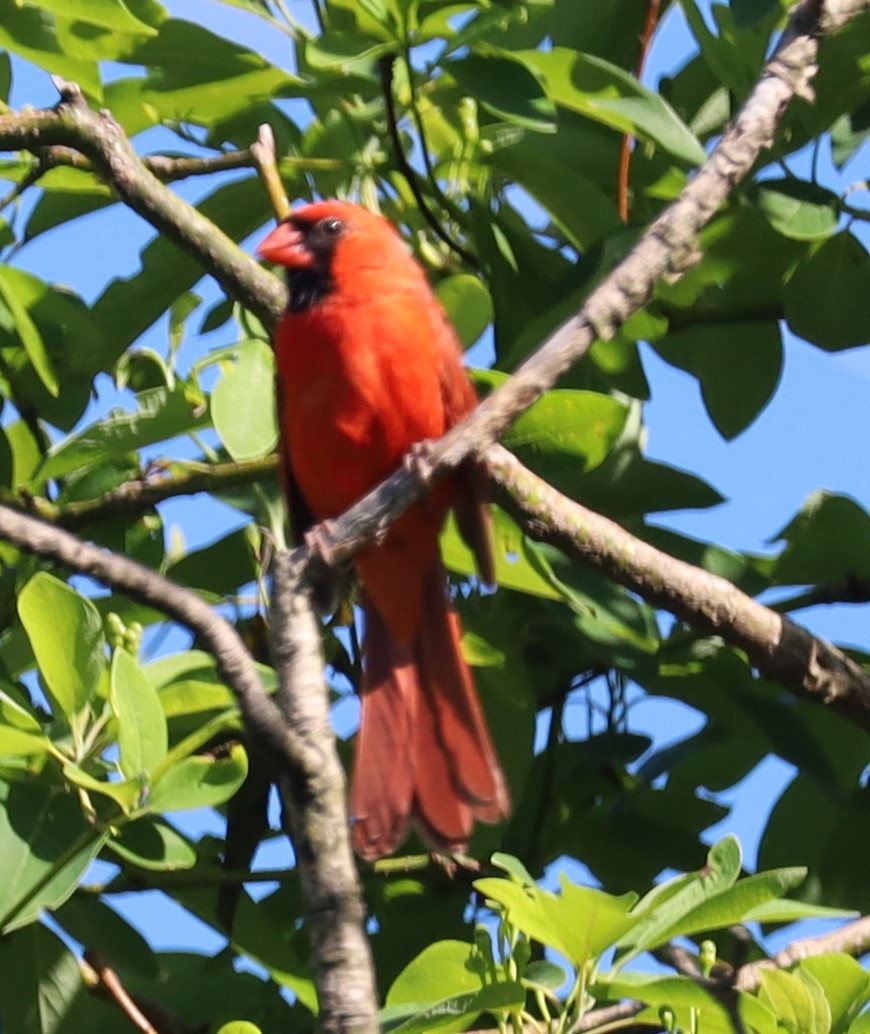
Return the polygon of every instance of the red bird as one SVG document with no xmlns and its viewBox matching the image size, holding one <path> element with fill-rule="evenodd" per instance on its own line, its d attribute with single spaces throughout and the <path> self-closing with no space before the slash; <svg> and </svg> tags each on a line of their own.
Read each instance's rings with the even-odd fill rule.
<svg viewBox="0 0 870 1034">
<path fill-rule="evenodd" d="M 287 492 L 297 536 L 312 523 L 339 515 L 397 469 L 415 443 L 440 437 L 474 408 L 477 397 L 465 370 L 456 336 L 418 265 L 389 221 L 350 202 L 325 201 L 298 208 L 264 240 L 259 255 L 286 268 L 291 301 L 275 333 L 279 389 L 279 410 Z M 410 820 L 435 849 L 460 851 L 466 848 L 475 820 L 494 823 L 508 815 L 509 797 L 470 672 L 460 650 L 461 626 L 448 598 L 446 574 L 439 556 L 438 537 L 450 506 L 455 507 L 460 528 L 476 553 L 482 579 L 493 581 L 489 521 L 478 468 L 468 463 L 453 478 L 441 480 L 426 499 L 411 506 L 379 544 L 360 551 L 354 562 L 362 586 L 365 638 L 360 720 L 351 793 L 352 834 L 355 851 L 369 861 L 393 852 L 407 834 Z"/>
</svg>

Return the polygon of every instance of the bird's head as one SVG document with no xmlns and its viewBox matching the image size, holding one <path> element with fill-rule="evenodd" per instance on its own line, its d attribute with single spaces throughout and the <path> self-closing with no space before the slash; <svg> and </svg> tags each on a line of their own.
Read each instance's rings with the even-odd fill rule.
<svg viewBox="0 0 870 1034">
<path fill-rule="evenodd" d="M 338 287 L 346 291 L 362 287 L 370 274 L 393 268 L 416 267 L 393 226 L 383 217 L 353 203 L 329 200 L 305 205 L 295 210 L 274 229 L 259 246 L 258 255 L 286 268 L 291 311 L 302 311 L 317 303 Z"/>
</svg>

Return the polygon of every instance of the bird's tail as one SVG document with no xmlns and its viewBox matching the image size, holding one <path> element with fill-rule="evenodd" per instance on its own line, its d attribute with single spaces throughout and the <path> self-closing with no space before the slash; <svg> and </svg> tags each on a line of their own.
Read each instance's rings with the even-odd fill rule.
<svg viewBox="0 0 870 1034">
<path fill-rule="evenodd" d="M 396 643 L 382 617 L 367 598 L 364 603 L 366 622 L 366 663 L 361 694 L 362 706 L 351 795 L 354 847 L 360 856 L 370 861 L 393 852 L 405 837 L 411 821 L 432 848 L 444 851 L 464 851 L 476 821 L 495 823 L 506 817 L 511 806 L 507 786 L 490 737 L 473 678 L 460 650 L 461 625 L 447 597 L 445 572 L 439 561 L 429 570 L 424 583 L 423 619 L 417 639 L 409 644 Z"/>
</svg>

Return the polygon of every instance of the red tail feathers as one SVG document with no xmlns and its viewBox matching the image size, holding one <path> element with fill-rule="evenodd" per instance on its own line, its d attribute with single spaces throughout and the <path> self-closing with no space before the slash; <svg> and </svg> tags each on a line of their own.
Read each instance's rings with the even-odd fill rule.
<svg viewBox="0 0 870 1034">
<path fill-rule="evenodd" d="M 460 648 L 461 626 L 447 598 L 445 571 L 437 560 L 426 576 L 424 587 L 424 617 L 417 640 L 407 645 L 396 643 L 379 613 L 366 598 L 366 665 L 361 693 L 362 708 L 351 794 L 354 848 L 360 856 L 370 861 L 393 852 L 406 836 L 410 820 L 432 847 L 444 851 L 464 851 L 476 820 L 495 824 L 509 814 L 510 802 L 506 783 L 492 744 L 470 670 L 463 659 Z"/>
</svg>

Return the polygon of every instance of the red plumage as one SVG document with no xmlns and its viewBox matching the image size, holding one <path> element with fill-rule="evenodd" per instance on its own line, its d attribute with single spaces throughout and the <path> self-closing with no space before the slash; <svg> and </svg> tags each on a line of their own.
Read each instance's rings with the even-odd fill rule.
<svg viewBox="0 0 870 1034">
<path fill-rule="evenodd" d="M 275 336 L 279 384 L 279 418 L 291 500 L 301 500 L 313 520 L 339 515 L 396 469 L 415 442 L 438 438 L 473 409 L 477 397 L 465 371 L 457 339 L 422 271 L 388 221 L 356 205 L 328 200 L 298 209 L 262 242 L 260 254 L 286 267 L 292 300 Z M 477 553 L 482 577 L 491 581 L 489 518 L 476 469 L 469 465 L 413 506 L 394 524 L 381 544 L 363 550 L 354 560 L 362 586 L 366 628 L 361 713 L 351 793 L 354 849 L 369 860 L 391 853 L 405 837 L 411 819 L 434 848 L 464 850 L 476 820 L 498 822 L 509 812 L 509 797 L 469 669 L 460 653 L 461 626 L 447 595 L 446 575 L 439 557 L 438 536 L 449 508 L 454 505 L 463 533 Z"/>
</svg>

